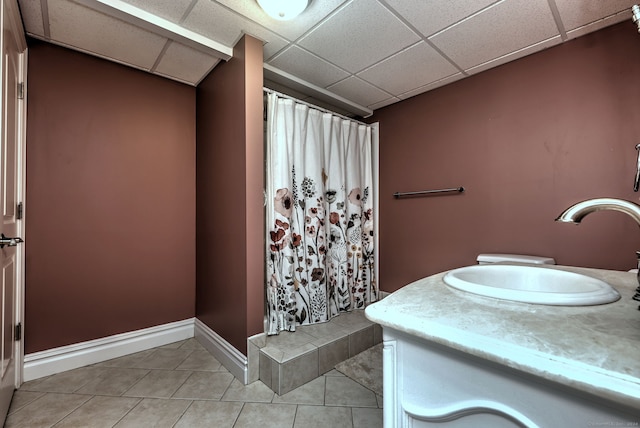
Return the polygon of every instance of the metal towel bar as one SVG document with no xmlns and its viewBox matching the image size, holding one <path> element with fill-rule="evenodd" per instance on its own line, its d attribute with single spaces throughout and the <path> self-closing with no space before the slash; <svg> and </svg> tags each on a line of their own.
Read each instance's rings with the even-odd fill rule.
<svg viewBox="0 0 640 428">
<path fill-rule="evenodd" d="M 407 196 L 412 196 L 429 195 L 443 193 L 461 193 L 465 191 L 464 187 L 460 186 L 461 187 L 443 189 L 429 190 L 409 192 L 397 192 L 392 195 L 396 198 Z"/>
</svg>

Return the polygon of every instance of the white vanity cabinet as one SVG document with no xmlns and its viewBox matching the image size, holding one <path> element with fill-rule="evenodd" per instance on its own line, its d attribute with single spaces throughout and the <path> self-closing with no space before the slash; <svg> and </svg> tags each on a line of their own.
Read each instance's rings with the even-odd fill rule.
<svg viewBox="0 0 640 428">
<path fill-rule="evenodd" d="M 412 283 L 366 309 L 366 317 L 383 326 L 384 428 L 445 426 L 452 427 L 640 427 L 640 314 L 635 301 L 631 300 L 636 284 L 634 274 L 592 269 L 557 267 L 597 277 L 611 284 L 623 297 L 617 302 L 601 306 L 565 307 L 523 304 L 476 296 L 447 287 L 442 281 L 442 273 Z"/>
<path fill-rule="evenodd" d="M 610 403 L 605 403 L 566 387 L 521 373 L 503 366 L 436 344 L 427 342 L 386 327 L 383 331 L 384 339 L 383 357 L 384 389 L 384 427 L 430 427 L 434 425 L 442 425 L 448 427 L 605 427 L 640 427 L 640 410 L 629 409 Z"/>
</svg>

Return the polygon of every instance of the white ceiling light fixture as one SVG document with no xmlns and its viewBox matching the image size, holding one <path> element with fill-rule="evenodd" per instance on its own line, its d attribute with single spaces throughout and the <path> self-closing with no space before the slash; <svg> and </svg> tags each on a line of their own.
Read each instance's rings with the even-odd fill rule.
<svg viewBox="0 0 640 428">
<path fill-rule="evenodd" d="M 308 5 L 309 0 L 256 0 L 260 6 L 268 15 L 277 20 L 290 20 L 294 18 L 304 11 Z"/>
</svg>

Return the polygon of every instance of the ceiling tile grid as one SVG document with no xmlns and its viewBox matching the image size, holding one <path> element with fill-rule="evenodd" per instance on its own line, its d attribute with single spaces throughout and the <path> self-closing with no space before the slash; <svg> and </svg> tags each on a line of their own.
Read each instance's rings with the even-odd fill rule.
<svg viewBox="0 0 640 428">
<path fill-rule="evenodd" d="M 609 16 L 587 24 L 567 32 L 568 39 L 573 39 L 590 33 L 604 28 L 630 19 L 630 13 L 628 8 L 614 15 Z M 632 0 L 637 1 L 639 0 Z"/>
<path fill-rule="evenodd" d="M 371 84 L 355 76 L 352 76 L 328 87 L 329 90 L 345 98 L 352 100 L 357 103 L 366 106 L 373 105 L 392 96 Z"/>
<path fill-rule="evenodd" d="M 555 23 L 554 18 L 546 0 L 512 0 L 499 2 L 477 14 L 458 23 L 436 34 L 429 39 L 457 64 L 463 69 L 467 69 L 552 37 L 558 34 L 558 29 Z"/>
<path fill-rule="evenodd" d="M 493 3 L 497 0 L 476 0 L 472 1 L 466 0 L 432 1 L 416 0 L 386 0 L 385 3 L 408 21 L 423 35 L 427 37 L 432 35 L 474 14 Z"/>
<path fill-rule="evenodd" d="M 137 0 L 125 0 L 127 3 L 144 10 L 152 14 L 172 22 L 179 23 L 192 6 L 194 0 L 183 0 L 161 1 Z"/>
<path fill-rule="evenodd" d="M 457 68 L 425 42 L 421 41 L 357 74 L 361 78 L 392 94 L 399 95 L 458 72 Z M 394 76 L 394 79 L 389 79 L 388 76 Z"/>
<path fill-rule="evenodd" d="M 167 42 L 166 38 L 160 36 L 125 22 L 70 1 L 62 0 L 48 1 L 48 14 L 50 37 L 57 42 L 69 46 L 76 47 L 103 57 L 116 59 L 120 62 L 150 71 Z"/>
<path fill-rule="evenodd" d="M 537 52 L 551 47 L 558 44 L 562 43 L 562 39 L 560 35 L 543 41 L 509 53 L 476 66 L 470 68 L 464 71 L 468 75 L 476 74 L 507 63 Z"/>
<path fill-rule="evenodd" d="M 216 66 L 219 60 L 189 47 L 180 44 L 176 42 L 170 42 L 170 43 L 156 65 L 153 71 L 161 75 L 175 80 L 179 80 L 192 85 L 198 84 L 206 74 Z M 185 63 L 190 66 L 185 68 Z"/>
<path fill-rule="evenodd" d="M 26 30 L 34 35 L 44 38 L 45 36 L 43 16 L 41 3 L 37 1 L 23 0 L 19 0 L 19 5 Z"/>
<path fill-rule="evenodd" d="M 370 105 L 370 108 L 373 110 L 377 109 L 382 108 L 395 103 L 401 101 L 401 98 L 395 97 L 390 97 L 380 102 Z"/>
<path fill-rule="evenodd" d="M 325 105 L 332 103 L 338 109 L 361 115 L 494 67 L 631 18 L 631 6 L 640 0 L 311 0 L 307 9 L 296 20 L 283 22 L 268 17 L 254 0 L 18 0 L 26 30 L 29 35 L 151 72 L 196 86 L 224 56 L 245 33 L 264 41 L 265 66 L 281 85 L 288 81 L 298 94 L 302 93 Z M 151 26 L 126 13 L 132 6 L 143 13 L 143 19 L 153 21 Z M 162 25 L 193 32 L 187 39 Z M 208 42 L 224 49 L 197 49 Z"/>
<path fill-rule="evenodd" d="M 466 75 L 462 73 L 458 73 L 451 76 L 446 77 L 440 80 L 435 81 L 423 86 L 415 88 L 411 91 L 406 92 L 402 94 L 397 97 L 401 100 L 407 99 L 420 94 L 446 85 L 462 79 L 466 77 Z"/>
<path fill-rule="evenodd" d="M 638 3 L 638 0 L 554 0 L 557 7 L 566 30 L 569 31 L 597 21 L 605 17 L 613 15 L 622 10 L 629 10 L 634 4 Z M 628 12 L 626 17 L 631 18 L 631 13 Z"/>
<path fill-rule="evenodd" d="M 352 73 L 356 73 L 418 41 L 420 37 L 377 1 L 367 0 L 353 0 L 342 9 L 301 38 L 298 44 L 324 58 L 336 65 Z"/>
<path fill-rule="evenodd" d="M 219 3 L 234 11 L 263 26 L 274 33 L 288 40 L 292 41 L 296 40 L 334 12 L 347 1 L 345 0 L 313 0 L 302 14 L 294 20 L 286 22 L 276 20 L 268 16 L 258 7 L 255 0 L 218 0 Z"/>
<path fill-rule="evenodd" d="M 280 69 L 285 70 L 294 75 L 299 76 L 305 76 L 305 80 L 316 85 L 326 88 L 332 84 L 349 76 L 349 73 L 295 45 L 294 44 L 268 63 Z"/>
<path fill-rule="evenodd" d="M 279 36 L 262 26 L 217 3 L 210 0 L 198 0 L 188 16 L 182 21 L 182 25 L 186 28 L 228 46 L 233 46 L 238 42 L 244 33 L 249 34 L 265 42 L 265 55 L 271 55 L 282 49 L 288 44 L 287 40 Z"/>
</svg>

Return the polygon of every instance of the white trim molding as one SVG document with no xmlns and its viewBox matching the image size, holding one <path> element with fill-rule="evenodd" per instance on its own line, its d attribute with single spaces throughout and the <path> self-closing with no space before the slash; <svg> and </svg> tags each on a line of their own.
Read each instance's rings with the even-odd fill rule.
<svg viewBox="0 0 640 428">
<path fill-rule="evenodd" d="M 226 61 L 233 57 L 233 48 L 225 45 L 179 25 L 141 9 L 121 0 L 76 0 L 76 2 L 92 9 L 128 23 L 134 25 L 192 48 L 204 53 Z"/>
<path fill-rule="evenodd" d="M 365 118 L 369 117 L 373 114 L 373 110 L 349 100 L 324 88 L 315 85 L 277 68 L 270 64 L 264 63 L 263 68 L 264 78 L 304 94 L 311 96 L 316 99 L 327 103 L 338 108 Z"/>
<path fill-rule="evenodd" d="M 407 404 L 403 405 L 407 425 L 411 427 L 414 421 L 423 421 L 432 424 L 443 424 L 455 421 L 460 420 L 460 423 L 466 422 L 471 426 L 479 426 L 480 423 L 486 423 L 488 419 L 482 419 L 489 415 L 511 422 L 517 426 L 533 428 L 539 428 L 539 426 L 522 413 L 508 406 L 501 403 L 489 400 L 467 400 L 437 408 L 429 408 L 425 405 Z M 490 419 L 496 423 L 500 419 Z M 478 419 L 474 418 L 478 415 Z"/>
<path fill-rule="evenodd" d="M 33 353 L 25 355 L 23 381 L 29 381 L 65 371 L 97 363 L 194 337 L 239 380 L 245 385 L 249 383 L 248 358 L 197 318 L 191 318 L 185 320 L 83 342 Z"/>
<path fill-rule="evenodd" d="M 196 317 L 195 322 L 195 338 L 230 372 L 241 382 L 245 385 L 249 383 L 248 360 L 246 356 Z"/>
<path fill-rule="evenodd" d="M 74 344 L 24 355 L 24 369 L 23 380 L 27 381 L 40 378 L 64 371 L 77 368 L 160 346 L 194 337 L 194 318 L 175 322 Z"/>
</svg>

